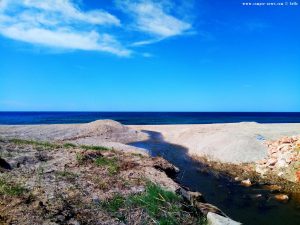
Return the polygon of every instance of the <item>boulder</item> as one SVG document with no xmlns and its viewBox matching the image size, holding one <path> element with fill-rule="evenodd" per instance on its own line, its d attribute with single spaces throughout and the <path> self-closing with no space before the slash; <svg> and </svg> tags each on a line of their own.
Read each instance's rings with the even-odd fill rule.
<svg viewBox="0 0 300 225">
<path fill-rule="evenodd" d="M 227 217 L 222 216 L 215 213 L 209 212 L 207 215 L 207 224 L 210 225 L 240 225 L 241 223 L 235 221 Z"/>
</svg>

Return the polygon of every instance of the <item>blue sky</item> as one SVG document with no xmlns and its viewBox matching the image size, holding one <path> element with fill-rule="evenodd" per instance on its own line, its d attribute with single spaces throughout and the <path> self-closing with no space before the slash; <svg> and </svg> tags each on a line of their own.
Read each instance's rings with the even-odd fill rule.
<svg viewBox="0 0 300 225">
<path fill-rule="evenodd" d="M 59 111 L 63 110 L 90 111 L 300 111 L 300 19 L 299 12 L 300 6 L 244 6 L 240 0 L 227 1 L 219 0 L 212 1 L 196 0 L 175 1 L 167 0 L 147 0 L 133 1 L 115 0 L 111 1 L 73 0 L 50 0 L 46 1 L 30 0 L 0 0 L 0 110 L 24 110 Z"/>
</svg>

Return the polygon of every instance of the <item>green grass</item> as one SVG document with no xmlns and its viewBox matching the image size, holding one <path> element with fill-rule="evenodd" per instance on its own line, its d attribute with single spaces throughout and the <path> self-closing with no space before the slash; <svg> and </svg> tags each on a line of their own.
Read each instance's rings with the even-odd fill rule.
<svg viewBox="0 0 300 225">
<path fill-rule="evenodd" d="M 104 202 L 102 205 L 102 207 L 106 209 L 108 211 L 114 213 L 118 211 L 119 209 L 124 207 L 126 203 L 126 199 L 122 196 L 120 194 L 116 194 L 113 198 L 108 201 Z"/>
<path fill-rule="evenodd" d="M 151 217 L 158 221 L 158 224 L 178 224 L 177 221 L 178 220 L 176 217 L 180 216 L 181 204 L 179 204 L 182 198 L 172 192 L 163 190 L 161 187 L 152 183 L 148 183 L 146 187 L 146 191 L 144 194 L 130 197 L 130 200 L 133 205 L 144 208 L 148 213 Z"/>
<path fill-rule="evenodd" d="M 114 216 L 122 220 L 122 221 L 126 221 L 125 215 L 122 212 L 140 208 L 146 212 L 150 219 L 151 223 L 155 221 L 155 224 L 164 225 L 178 225 L 182 224 L 188 220 L 193 220 L 193 224 L 207 224 L 203 216 L 197 213 L 196 209 L 189 209 L 189 211 L 185 211 L 186 206 L 181 196 L 169 191 L 163 189 L 159 186 L 150 182 L 146 186 L 146 190 L 144 193 L 136 195 L 132 195 L 126 198 L 118 194 L 108 201 L 104 202 L 101 206 L 107 211 L 111 213 Z M 147 224 L 147 221 L 144 222 Z"/>
<path fill-rule="evenodd" d="M 0 195 L 17 196 L 19 196 L 23 194 L 25 190 L 26 189 L 17 184 L 15 184 L 9 183 L 2 178 L 0 178 Z"/>
<path fill-rule="evenodd" d="M 104 166 L 108 168 L 108 171 L 110 175 L 114 175 L 114 174 L 118 173 L 120 168 L 119 167 L 118 160 L 116 158 L 112 158 L 98 157 L 97 159 L 96 157 L 95 164 L 98 166 Z"/>
<path fill-rule="evenodd" d="M 71 143 L 67 143 L 63 144 L 63 147 L 66 148 L 73 148 L 77 147 L 75 144 Z"/>
<path fill-rule="evenodd" d="M 61 147 L 60 145 L 48 142 L 37 141 L 33 140 L 16 139 L 11 139 L 9 140 L 12 144 L 13 143 L 17 145 L 31 145 L 39 147 L 42 147 L 46 149 L 58 148 Z"/>
<path fill-rule="evenodd" d="M 77 145 L 72 143 L 58 144 L 47 142 L 31 140 L 20 139 L 14 138 L 15 139 L 11 139 L 8 141 L 17 145 L 31 145 L 48 149 L 53 148 L 59 148 L 63 147 L 66 148 L 73 148 L 77 147 Z M 97 146 L 81 145 L 79 147 L 85 150 L 92 150 L 103 151 L 112 150 L 112 149 L 107 147 L 101 146 Z"/>
<path fill-rule="evenodd" d="M 78 153 L 76 153 L 76 160 L 78 163 L 79 164 L 83 164 L 84 160 L 84 156 L 82 154 Z"/>
<path fill-rule="evenodd" d="M 93 146 L 85 145 L 81 145 L 80 147 L 85 150 L 92 150 L 103 151 L 112 150 L 110 148 L 102 146 Z"/>
</svg>

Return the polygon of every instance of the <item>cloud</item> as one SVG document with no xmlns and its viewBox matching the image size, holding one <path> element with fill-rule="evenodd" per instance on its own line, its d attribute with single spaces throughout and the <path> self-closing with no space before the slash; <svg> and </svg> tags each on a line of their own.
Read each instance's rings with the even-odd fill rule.
<svg viewBox="0 0 300 225">
<path fill-rule="evenodd" d="M 21 24 L 18 24 L 5 28 L 2 32 L 3 35 L 10 38 L 34 44 L 38 44 L 47 46 L 51 47 L 64 48 L 78 50 L 91 50 L 109 52 L 118 55 L 122 56 L 126 56 L 130 53 L 128 50 L 122 49 L 122 46 L 111 36 L 107 34 L 101 35 L 94 31 L 88 32 L 80 32 L 73 30 L 56 30 L 54 31 L 41 28 L 33 28 L 27 29 Z"/>
<path fill-rule="evenodd" d="M 82 21 L 82 22 L 94 24 L 108 24 L 119 25 L 120 23 L 119 19 L 112 15 L 107 12 L 100 10 L 92 10 L 87 12 L 83 12 L 75 5 L 68 0 L 49 0 L 45 1 L 37 0 L 25 0 L 21 1 L 24 7 L 27 7 L 45 11 L 50 13 L 58 13 L 63 14 L 63 15 L 65 19 Z"/>
<path fill-rule="evenodd" d="M 121 45 L 113 35 L 105 33 L 100 33 L 96 31 L 102 28 L 98 26 L 120 26 L 120 21 L 114 16 L 106 12 L 100 10 L 96 10 L 84 12 L 79 9 L 75 4 L 68 0 L 50 0 L 46 1 L 30 0 L 2 0 L 0 7 L 0 34 L 6 37 L 16 40 L 43 46 L 67 49 L 80 50 L 87 50 L 107 52 L 121 56 L 128 56 L 132 52 Z"/>
<path fill-rule="evenodd" d="M 155 39 L 135 42 L 134 45 L 141 45 L 150 44 L 167 38 L 184 34 L 192 28 L 191 24 L 180 19 L 171 14 L 170 12 L 173 7 L 172 3 L 168 1 L 156 1 L 142 0 L 137 2 L 127 1 L 118 1 L 118 5 L 123 11 L 132 15 L 134 19 L 134 23 L 133 27 L 137 30 L 151 35 Z"/>
<path fill-rule="evenodd" d="M 122 21 L 116 16 L 102 9 L 83 10 L 78 3 L 84 4 L 79 0 L 0 0 L 0 35 L 14 40 L 28 43 L 33 45 L 42 46 L 49 48 L 107 52 L 120 56 L 130 56 L 133 52 L 130 48 L 137 46 L 149 45 L 171 37 L 183 35 L 189 33 L 192 29 L 192 25 L 181 17 L 187 18 L 190 16 L 184 16 L 186 7 L 179 7 L 170 0 L 140 0 L 136 1 L 122 0 L 114 0 L 115 8 L 124 14 Z"/>
</svg>

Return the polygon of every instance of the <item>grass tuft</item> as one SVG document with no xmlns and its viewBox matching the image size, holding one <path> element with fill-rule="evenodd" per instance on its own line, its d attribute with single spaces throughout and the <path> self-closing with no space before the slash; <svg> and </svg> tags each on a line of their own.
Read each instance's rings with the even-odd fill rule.
<svg viewBox="0 0 300 225">
<path fill-rule="evenodd" d="M 12 139 L 8 141 L 10 141 L 10 142 L 15 144 L 18 145 L 33 145 L 38 147 L 42 147 L 46 149 L 50 149 L 62 147 L 60 145 L 48 142 L 44 142 L 32 140 L 16 139 Z"/>
<path fill-rule="evenodd" d="M 71 143 L 67 143 L 63 144 L 63 147 L 66 148 L 73 148 L 77 147 L 75 144 Z"/>
<path fill-rule="evenodd" d="M 81 145 L 80 147 L 85 150 L 92 150 L 103 151 L 112 150 L 110 148 L 102 146 L 93 146 L 85 145 Z"/>
<path fill-rule="evenodd" d="M 17 196 L 19 196 L 23 194 L 25 190 L 26 189 L 17 184 L 15 184 L 9 183 L 2 178 L 0 178 L 0 195 Z"/>
<path fill-rule="evenodd" d="M 108 168 L 108 171 L 110 175 L 113 175 L 119 172 L 120 166 L 119 168 L 118 160 L 115 158 L 109 158 L 101 157 L 97 157 L 95 161 L 95 164 L 98 166 L 104 166 Z"/>
<path fill-rule="evenodd" d="M 191 222 L 192 219 L 194 221 L 190 224 L 207 224 L 203 216 L 197 213 L 197 211 L 192 209 L 192 210 L 185 211 L 186 206 L 182 198 L 176 194 L 172 192 L 164 190 L 159 186 L 153 183 L 149 182 L 146 186 L 146 191 L 141 194 L 132 195 L 126 198 L 118 194 L 111 199 L 105 202 L 101 205 L 104 209 L 123 221 L 126 221 L 126 215 L 123 215 L 122 212 L 131 210 L 140 209 L 147 213 L 149 221 L 144 221 L 145 224 L 150 223 L 149 222 L 161 225 L 177 225 L 184 224 L 187 220 Z"/>
</svg>

